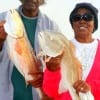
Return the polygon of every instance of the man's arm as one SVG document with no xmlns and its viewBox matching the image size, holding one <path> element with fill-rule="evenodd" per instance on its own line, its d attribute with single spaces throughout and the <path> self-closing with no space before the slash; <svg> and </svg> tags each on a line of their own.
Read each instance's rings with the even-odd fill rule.
<svg viewBox="0 0 100 100">
<path fill-rule="evenodd" d="M 4 29 L 4 27 L 5 21 L 3 20 L 1 21 L 0 22 L 0 52 L 2 50 L 3 44 L 5 40 L 7 35 Z"/>
</svg>

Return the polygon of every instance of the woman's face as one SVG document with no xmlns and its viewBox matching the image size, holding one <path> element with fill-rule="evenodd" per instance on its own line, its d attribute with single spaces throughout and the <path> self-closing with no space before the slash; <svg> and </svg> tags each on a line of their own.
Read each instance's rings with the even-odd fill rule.
<svg viewBox="0 0 100 100">
<path fill-rule="evenodd" d="M 73 15 L 72 19 L 73 19 L 72 23 L 75 34 L 75 37 L 82 38 L 86 37 L 91 36 L 94 28 L 94 17 L 89 10 L 88 10 L 84 8 L 80 8 L 76 13 L 77 14 Z"/>
</svg>

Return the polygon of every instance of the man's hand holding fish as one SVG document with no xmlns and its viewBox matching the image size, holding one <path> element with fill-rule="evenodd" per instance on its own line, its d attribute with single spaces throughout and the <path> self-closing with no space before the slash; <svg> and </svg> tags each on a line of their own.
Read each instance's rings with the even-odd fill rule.
<svg viewBox="0 0 100 100">
<path fill-rule="evenodd" d="M 3 26 L 5 22 L 4 20 L 2 21 L 0 21 L 0 51 L 1 51 L 3 43 L 6 38 L 6 34 L 7 35 L 5 31 Z"/>
</svg>

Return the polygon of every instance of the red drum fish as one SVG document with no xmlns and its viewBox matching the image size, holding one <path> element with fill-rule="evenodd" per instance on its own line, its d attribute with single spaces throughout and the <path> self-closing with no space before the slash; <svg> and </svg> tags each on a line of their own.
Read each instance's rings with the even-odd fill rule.
<svg viewBox="0 0 100 100">
<path fill-rule="evenodd" d="M 63 52 L 64 53 L 61 63 L 61 80 L 60 80 L 58 92 L 61 93 L 66 91 L 67 90 L 69 91 L 72 97 L 72 100 L 93 100 L 93 96 L 92 95 L 90 96 L 91 93 L 86 94 L 79 96 L 77 95 L 75 89 L 74 91 L 73 85 L 76 81 L 82 79 L 81 76 L 82 76 L 81 73 L 82 68 L 81 64 L 77 58 L 75 56 L 74 51 L 75 53 L 75 48 L 73 44 L 62 34 L 58 32 L 46 31 L 42 31 L 44 32 L 40 32 L 39 36 L 38 34 L 39 43 L 41 48 L 39 49 L 42 51 L 40 51 L 41 56 L 45 56 L 46 55 L 50 57 L 55 57 L 59 55 Z"/>
<path fill-rule="evenodd" d="M 15 65 L 16 67 L 23 76 L 25 78 L 26 84 L 27 85 L 28 83 L 27 82 L 31 80 L 34 80 L 34 76 L 31 74 L 37 72 L 38 70 L 38 68 L 36 66 L 36 60 L 34 52 L 30 44 L 28 39 L 27 38 L 23 23 L 22 22 L 20 17 L 17 11 L 15 10 L 9 10 L 7 14 L 6 21 L 5 26 L 4 24 L 5 31 L 6 31 L 8 35 L 7 36 L 8 52 L 8 53 L 10 57 L 10 58 Z M 35 88 L 37 89 L 40 96 L 41 99 L 43 95 L 42 96 L 42 92 L 41 88 Z"/>
</svg>

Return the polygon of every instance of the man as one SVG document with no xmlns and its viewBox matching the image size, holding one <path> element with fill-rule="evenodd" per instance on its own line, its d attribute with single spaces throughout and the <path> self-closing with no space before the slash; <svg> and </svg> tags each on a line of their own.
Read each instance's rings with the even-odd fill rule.
<svg viewBox="0 0 100 100">
<path fill-rule="evenodd" d="M 40 100 L 40 99 L 37 92 L 36 93 L 35 87 L 40 87 L 42 84 L 42 75 L 40 72 L 39 74 L 35 73 L 33 74 L 37 75 L 37 77 L 34 81 L 30 82 L 32 84 L 27 87 L 26 86 L 24 78 L 19 72 L 13 64 L 9 58 L 7 52 L 6 40 L 7 34 L 4 29 L 3 25 L 4 25 L 7 12 L 4 12 L 0 14 L 0 21 L 1 19 L 0 26 L 0 68 L 1 66 L 0 75 L 0 100 L 1 100 L 2 97 L 2 100 Z M 39 51 L 39 47 L 38 40 L 37 36 L 40 31 L 45 30 L 53 30 L 57 31 L 59 30 L 56 24 L 53 22 L 46 16 L 42 14 L 41 13 L 39 9 L 39 5 L 40 6 L 46 2 L 43 0 L 19 0 L 23 3 L 22 4 L 19 8 L 18 11 L 24 24 L 27 35 L 31 45 L 34 50 L 36 54 L 37 55 Z"/>
</svg>

